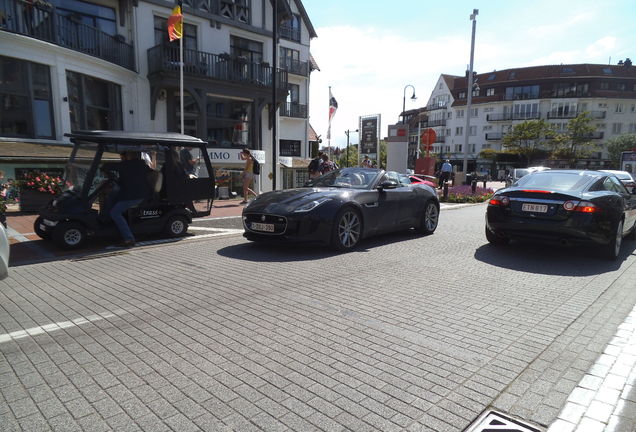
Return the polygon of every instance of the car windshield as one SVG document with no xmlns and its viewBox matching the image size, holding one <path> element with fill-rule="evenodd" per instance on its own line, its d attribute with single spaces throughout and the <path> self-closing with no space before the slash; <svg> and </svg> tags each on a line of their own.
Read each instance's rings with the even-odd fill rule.
<svg viewBox="0 0 636 432">
<path fill-rule="evenodd" d="M 583 172 L 562 172 L 540 171 L 524 176 L 515 183 L 515 186 L 525 188 L 533 188 L 560 191 L 581 191 L 589 184 L 597 180 L 599 176 Z"/>
<path fill-rule="evenodd" d="M 63 191 L 72 191 L 77 193 L 81 193 L 90 168 L 96 155 L 98 147 L 97 144 L 87 143 L 81 143 L 76 145 L 76 151 L 66 165 L 65 179 Z"/>
<path fill-rule="evenodd" d="M 372 183 L 377 176 L 377 171 L 372 169 L 350 168 L 344 168 L 327 173 L 315 179 L 308 182 L 308 186 L 319 187 L 336 187 L 345 188 L 366 189 L 370 188 Z"/>
</svg>

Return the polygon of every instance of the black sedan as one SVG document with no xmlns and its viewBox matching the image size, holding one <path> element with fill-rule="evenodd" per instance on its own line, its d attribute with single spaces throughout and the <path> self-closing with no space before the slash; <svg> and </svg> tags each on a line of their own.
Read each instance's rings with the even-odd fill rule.
<svg viewBox="0 0 636 432">
<path fill-rule="evenodd" d="M 250 202 L 243 211 L 244 236 L 251 241 L 278 240 L 322 243 L 338 250 L 349 250 L 355 247 L 361 239 L 377 234 L 413 228 L 423 234 L 432 234 L 437 227 L 439 215 L 439 202 L 435 191 L 428 186 L 414 184 L 402 179 L 398 173 L 366 168 L 345 168 L 330 172 L 307 183 L 306 187 L 265 193 Z"/>
<path fill-rule="evenodd" d="M 523 238 L 553 242 L 568 245 L 588 244 L 599 246 L 608 258 L 615 259 L 619 255 L 622 239 L 627 235 L 636 240 L 636 195 L 630 193 L 616 176 L 605 172 L 580 170 L 551 170 L 531 173 L 521 178 L 510 187 L 500 190 L 490 199 L 486 215 L 486 236 L 489 243 L 497 245 L 506 244 L 512 238 Z"/>
</svg>

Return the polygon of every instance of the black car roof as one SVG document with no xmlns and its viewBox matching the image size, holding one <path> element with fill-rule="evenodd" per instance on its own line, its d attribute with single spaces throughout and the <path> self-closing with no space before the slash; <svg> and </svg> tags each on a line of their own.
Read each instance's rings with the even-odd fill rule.
<svg viewBox="0 0 636 432">
<path fill-rule="evenodd" d="M 65 134 L 65 136 L 70 137 L 72 142 L 81 141 L 114 144 L 158 144 L 165 145 L 186 146 L 190 145 L 194 146 L 198 146 L 206 143 L 200 139 L 179 133 L 167 132 L 132 132 L 116 131 L 94 130 L 83 130 Z"/>
</svg>

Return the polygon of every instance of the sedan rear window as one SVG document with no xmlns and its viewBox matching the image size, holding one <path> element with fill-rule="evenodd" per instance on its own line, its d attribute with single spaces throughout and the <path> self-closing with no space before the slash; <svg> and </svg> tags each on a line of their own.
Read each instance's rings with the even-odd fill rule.
<svg viewBox="0 0 636 432">
<path fill-rule="evenodd" d="M 546 171 L 542 172 L 538 172 L 527 175 L 518 180 L 516 187 L 545 189 L 549 190 L 572 191 L 579 191 L 584 189 L 589 185 L 600 177 L 585 173 L 573 172 L 575 173 L 553 172 Z"/>
</svg>

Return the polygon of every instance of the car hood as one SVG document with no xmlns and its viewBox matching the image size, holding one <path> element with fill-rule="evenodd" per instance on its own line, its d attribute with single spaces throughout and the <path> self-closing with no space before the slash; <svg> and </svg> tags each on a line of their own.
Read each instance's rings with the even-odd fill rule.
<svg viewBox="0 0 636 432">
<path fill-rule="evenodd" d="M 344 199 L 353 192 L 351 189 L 333 188 L 298 188 L 284 190 L 267 192 L 258 196 L 245 207 L 244 212 L 273 213 L 283 213 L 290 212 L 307 203 L 321 198 Z"/>
</svg>

